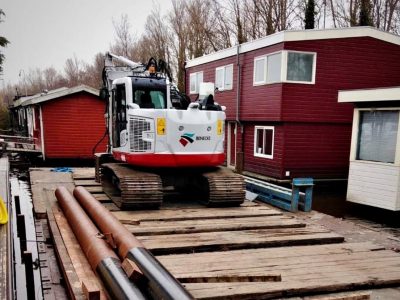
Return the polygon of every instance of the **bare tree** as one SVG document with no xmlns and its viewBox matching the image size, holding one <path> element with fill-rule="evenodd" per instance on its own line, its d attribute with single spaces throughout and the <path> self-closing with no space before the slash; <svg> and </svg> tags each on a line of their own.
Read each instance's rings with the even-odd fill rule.
<svg viewBox="0 0 400 300">
<path fill-rule="evenodd" d="M 79 60 L 75 54 L 74 54 L 73 58 L 68 58 L 66 61 L 65 65 L 64 70 L 66 77 L 67 82 L 69 87 L 75 86 L 82 82 L 84 63 Z"/>
<path fill-rule="evenodd" d="M 113 19 L 113 24 L 116 36 L 114 44 L 111 47 L 111 51 L 116 54 L 126 57 L 130 58 L 131 51 L 135 40 L 134 34 L 133 36 L 130 31 L 131 29 L 131 25 L 129 22 L 127 14 L 122 14 L 119 21 Z"/>
</svg>

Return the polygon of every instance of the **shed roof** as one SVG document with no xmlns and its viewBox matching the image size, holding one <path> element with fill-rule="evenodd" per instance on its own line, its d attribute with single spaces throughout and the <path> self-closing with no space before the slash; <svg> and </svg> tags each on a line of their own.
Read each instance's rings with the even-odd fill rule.
<svg viewBox="0 0 400 300">
<path fill-rule="evenodd" d="M 338 102 L 342 103 L 353 102 L 367 102 L 390 101 L 400 101 L 400 87 L 387 87 L 385 88 L 359 89 L 353 90 L 347 90 L 339 91 L 338 96 Z"/>
<path fill-rule="evenodd" d="M 187 61 L 186 68 L 195 66 L 237 55 L 238 52 L 243 53 L 266 47 L 283 42 L 332 39 L 347 38 L 366 37 L 370 37 L 390 43 L 400 45 L 400 36 L 371 27 L 365 26 L 367 27 L 352 27 L 344 28 L 322 29 L 298 30 L 283 31 L 272 34 L 265 37 L 222 50 Z"/>
<path fill-rule="evenodd" d="M 14 107 L 22 106 L 26 106 L 40 103 L 48 101 L 65 96 L 77 93 L 83 91 L 97 96 L 99 95 L 99 91 L 93 88 L 86 85 L 81 85 L 70 88 L 64 87 L 52 90 L 31 96 L 26 97 L 22 97 L 14 102 Z"/>
</svg>

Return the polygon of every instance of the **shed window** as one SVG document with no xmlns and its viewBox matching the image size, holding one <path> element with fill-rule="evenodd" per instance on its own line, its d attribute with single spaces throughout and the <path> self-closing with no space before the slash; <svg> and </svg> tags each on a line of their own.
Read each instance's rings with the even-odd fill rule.
<svg viewBox="0 0 400 300">
<path fill-rule="evenodd" d="M 190 92 L 191 94 L 195 94 L 199 93 L 199 86 L 202 81 L 203 83 L 203 72 L 198 72 L 190 74 Z"/>
<path fill-rule="evenodd" d="M 274 127 L 268 126 L 256 126 L 255 128 L 254 139 L 254 156 L 263 157 L 272 159 L 273 157 L 274 139 Z"/>
<path fill-rule="evenodd" d="M 375 111 L 360 111 L 359 132 L 357 151 L 357 160 L 363 160 L 387 163 L 394 163 L 395 159 L 399 122 L 399 111 L 379 110 Z"/>
<path fill-rule="evenodd" d="M 287 81 L 306 82 L 314 82 L 313 78 L 314 62 L 315 54 L 310 53 L 294 52 L 288 52 L 287 61 Z"/>
<path fill-rule="evenodd" d="M 228 65 L 222 67 L 216 68 L 216 75 L 215 80 L 216 86 L 220 91 L 225 90 L 230 90 L 232 89 L 233 75 L 233 65 Z"/>
</svg>

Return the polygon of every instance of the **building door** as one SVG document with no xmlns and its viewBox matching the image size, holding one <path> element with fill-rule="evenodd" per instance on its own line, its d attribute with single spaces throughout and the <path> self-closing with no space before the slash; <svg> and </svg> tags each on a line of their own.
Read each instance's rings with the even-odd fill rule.
<svg viewBox="0 0 400 300">
<path fill-rule="evenodd" d="M 228 122 L 227 139 L 227 163 L 228 167 L 233 168 L 235 168 L 236 164 L 236 138 L 237 126 L 236 122 Z"/>
</svg>

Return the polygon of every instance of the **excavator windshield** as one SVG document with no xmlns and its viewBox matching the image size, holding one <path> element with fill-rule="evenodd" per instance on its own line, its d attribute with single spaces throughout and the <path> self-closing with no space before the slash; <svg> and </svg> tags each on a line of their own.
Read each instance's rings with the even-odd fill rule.
<svg viewBox="0 0 400 300">
<path fill-rule="evenodd" d="M 162 109 L 166 108 L 166 94 L 165 90 L 152 90 L 144 88 L 140 88 L 133 91 L 133 102 L 137 104 L 142 108 L 149 108 Z"/>
</svg>

